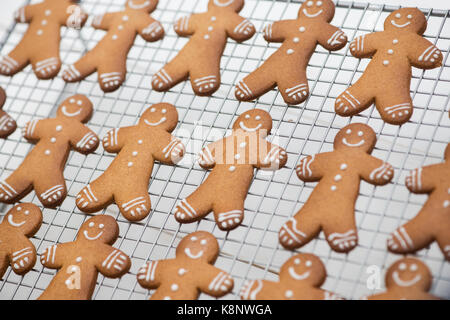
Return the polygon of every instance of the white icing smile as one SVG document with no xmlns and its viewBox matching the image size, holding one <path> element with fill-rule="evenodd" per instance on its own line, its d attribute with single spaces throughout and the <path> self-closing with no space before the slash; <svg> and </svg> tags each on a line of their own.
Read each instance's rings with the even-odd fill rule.
<svg viewBox="0 0 450 320">
<path fill-rule="evenodd" d="M 309 14 L 307 11 L 307 9 L 303 9 L 303 12 L 307 17 L 312 18 L 319 16 L 323 11 L 322 9 L 317 12 L 314 14 Z"/>
<path fill-rule="evenodd" d="M 192 259 L 199 259 L 203 254 L 203 250 L 200 250 L 197 254 L 193 254 L 190 249 L 191 248 L 186 248 L 184 251 L 187 256 Z"/>
<path fill-rule="evenodd" d="M 81 109 L 78 110 L 78 111 L 70 113 L 69 111 L 68 113 L 66 106 L 63 106 L 61 110 L 63 114 L 69 117 L 73 117 L 79 115 L 81 113 Z"/>
<path fill-rule="evenodd" d="M 344 145 L 351 147 L 358 147 L 362 146 L 365 142 L 365 140 L 363 139 L 357 143 L 351 144 L 353 143 L 349 143 L 346 139 L 347 138 L 343 138 L 343 140 L 342 141 Z"/>
<path fill-rule="evenodd" d="M 216 4 L 216 5 L 221 7 L 225 7 L 233 3 L 234 1 L 235 0 L 231 0 L 223 2 L 223 3 L 219 0 L 214 0 L 214 4 Z"/>
<path fill-rule="evenodd" d="M 292 266 L 288 268 L 288 271 L 291 277 L 296 280 L 303 280 L 309 277 L 310 275 L 310 271 L 307 271 L 301 274 L 296 273 L 294 267 L 293 268 Z"/>
<path fill-rule="evenodd" d="M 396 284 L 402 287 L 407 287 L 411 286 L 415 284 L 419 281 L 421 280 L 421 276 L 419 274 L 417 275 L 412 279 L 408 281 L 405 281 L 401 279 L 398 272 L 396 271 L 394 271 L 393 275 L 393 279 Z"/>
<path fill-rule="evenodd" d="M 13 220 L 13 216 L 11 213 L 8 217 L 8 220 L 9 224 L 15 227 L 19 227 L 25 224 L 26 221 L 23 221 L 19 223 L 14 222 Z"/>
<path fill-rule="evenodd" d="M 245 126 L 245 124 L 241 121 L 239 124 L 241 128 L 242 129 L 247 132 L 254 132 L 261 128 L 262 124 L 258 124 L 257 126 L 253 128 L 249 128 Z"/>
<path fill-rule="evenodd" d="M 147 125 L 152 126 L 157 126 L 161 124 L 166 121 L 166 117 L 162 117 L 158 122 L 152 123 L 154 122 L 149 122 L 148 120 L 144 119 L 144 121 Z"/>
<path fill-rule="evenodd" d="M 391 24 L 395 26 L 395 27 L 402 28 L 408 26 L 411 22 L 409 21 L 403 24 L 398 24 L 393 20 L 391 20 Z"/>
<path fill-rule="evenodd" d="M 143 3 L 139 5 L 140 4 L 136 4 L 132 1 L 134 0 L 129 0 L 128 4 L 130 8 L 135 9 L 140 9 L 144 8 L 149 5 L 150 5 L 150 1 L 146 1 Z"/>
<path fill-rule="evenodd" d="M 88 234 L 87 230 L 85 230 L 83 234 L 84 234 L 85 238 L 89 240 L 97 240 L 103 233 L 103 231 L 102 231 L 95 236 L 94 237 L 90 237 Z"/>
</svg>

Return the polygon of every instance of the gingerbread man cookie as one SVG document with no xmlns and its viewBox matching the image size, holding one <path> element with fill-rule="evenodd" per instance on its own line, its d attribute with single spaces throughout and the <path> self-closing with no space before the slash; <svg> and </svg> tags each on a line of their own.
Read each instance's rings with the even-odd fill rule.
<svg viewBox="0 0 450 320">
<path fill-rule="evenodd" d="M 137 277 L 139 284 L 143 287 L 149 289 L 157 289 L 152 295 L 151 300 L 194 300 L 198 298 L 200 291 L 214 297 L 221 297 L 233 290 L 234 282 L 229 274 L 213 266 L 213 265 L 219 254 L 219 246 L 217 241 L 213 235 L 207 232 L 201 231 L 197 231 L 183 238 L 176 249 L 176 257 L 172 259 L 157 261 L 151 261 L 145 264 L 138 272 Z"/>
<path fill-rule="evenodd" d="M 34 120 L 27 123 L 23 130 L 23 137 L 36 145 L 26 157 L 20 166 L 4 181 L 0 181 L 0 202 L 13 203 L 24 197 L 33 189 L 43 206 L 52 208 L 62 203 L 67 193 L 63 172 L 70 150 L 73 149 L 83 154 L 88 154 L 94 152 L 98 146 L 99 140 L 96 134 L 84 125 L 91 117 L 93 110 L 92 104 L 86 96 L 76 95 L 66 99 L 59 107 L 55 118 L 40 120 Z"/>
<path fill-rule="evenodd" d="M 255 109 L 246 112 L 239 116 L 234 123 L 231 135 L 206 146 L 199 155 L 199 165 L 205 169 L 212 169 L 211 173 L 195 192 L 185 199 L 181 201 L 175 210 L 175 219 L 181 223 L 191 223 L 199 220 L 206 216 L 212 210 L 217 224 L 221 230 L 232 230 L 241 224 L 244 216 L 244 202 L 253 177 L 255 168 L 275 171 L 284 166 L 287 160 L 287 154 L 284 149 L 267 141 L 266 138 L 272 127 L 272 118 L 266 111 Z"/>
<path fill-rule="evenodd" d="M 47 248 L 40 257 L 40 261 L 44 267 L 59 270 L 49 285 L 39 298 L 39 300 L 87 300 L 91 298 L 95 288 L 97 277 L 99 272 L 106 277 L 111 278 L 116 278 L 120 277 L 128 271 L 131 265 L 131 260 L 126 254 L 112 246 L 119 236 L 119 226 L 113 217 L 105 215 L 101 215 L 89 219 L 82 225 L 74 242 L 54 245 Z"/>
<path fill-rule="evenodd" d="M 385 277 L 386 288 L 386 292 L 366 297 L 369 300 L 437 300 L 440 299 L 427 292 L 430 290 L 432 282 L 432 276 L 427 266 L 419 260 L 414 258 L 404 258 L 397 261 L 389 267 Z"/>
<path fill-rule="evenodd" d="M 126 76 L 126 63 L 127 55 L 135 40 L 137 33 L 145 40 L 151 42 L 159 40 L 164 36 L 164 30 L 161 24 L 148 15 L 154 11 L 158 3 L 158 0 L 128 0 L 124 11 L 106 14 L 94 17 L 92 25 L 95 28 L 107 31 L 106 35 L 97 45 L 83 57 L 63 72 L 63 79 L 67 82 L 76 82 L 80 81 L 96 71 L 98 72 L 98 79 L 101 89 L 105 92 L 112 92 L 119 88 L 125 80 Z"/>
<path fill-rule="evenodd" d="M 389 250 L 395 253 L 409 253 L 414 252 L 428 246 L 433 240 L 437 242 L 446 259 L 450 261 L 450 158 L 450 144 L 448 144 L 445 151 L 445 160 L 443 163 L 431 165 L 413 170 L 406 179 L 406 186 L 411 192 L 420 194 L 425 193 L 429 194 L 429 197 L 422 209 L 415 218 L 399 228 L 392 234 L 388 240 L 388 246 Z"/>
<path fill-rule="evenodd" d="M 148 187 L 155 159 L 166 164 L 175 164 L 184 156 L 185 148 L 181 141 L 170 134 L 177 125 L 178 115 L 176 108 L 170 104 L 161 103 L 152 106 L 146 110 L 140 119 L 138 125 L 110 130 L 103 140 L 103 146 L 107 152 L 119 153 L 107 170 L 97 179 L 81 190 L 77 197 L 77 205 L 80 210 L 86 212 L 96 212 L 115 202 L 126 219 L 132 221 L 143 220 L 150 212 L 151 208 L 150 197 L 148 193 Z"/>
<path fill-rule="evenodd" d="M 0 138 L 5 138 L 7 137 L 15 131 L 17 127 L 17 125 L 14 119 L 9 116 L 6 112 L 2 110 L 3 105 L 5 104 L 6 98 L 6 94 L 4 90 L 0 87 Z"/>
<path fill-rule="evenodd" d="M 426 18 L 420 10 L 415 8 L 402 8 L 391 13 L 384 22 L 384 31 L 369 34 L 358 37 L 350 45 L 351 54 L 358 58 L 368 58 L 372 59 L 363 74 L 356 83 L 341 94 L 337 99 L 335 105 L 335 112 L 342 116 L 350 116 L 360 113 L 374 103 L 383 120 L 390 124 L 401 125 L 409 120 L 413 111 L 412 100 L 410 94 L 411 66 L 423 69 L 432 69 L 441 65 L 443 58 L 441 51 L 422 36 L 427 26 Z"/>
<path fill-rule="evenodd" d="M 284 263 L 279 273 L 279 281 L 257 280 L 247 280 L 243 285 L 240 292 L 241 299 L 246 300 L 341 300 L 342 298 L 333 293 L 320 289 L 326 278 L 326 270 L 324 265 L 320 259 L 314 255 L 310 254 L 297 254 Z"/>
<path fill-rule="evenodd" d="M 298 177 L 305 182 L 319 181 L 309 198 L 297 214 L 282 226 L 279 235 L 279 240 L 284 247 L 290 249 L 301 247 L 318 235 L 321 230 L 325 232 L 325 237 L 332 249 L 339 252 L 347 252 L 353 249 L 357 244 L 357 233 L 354 215 L 355 207 L 361 179 L 373 185 L 384 185 L 390 182 L 394 174 L 393 166 L 370 155 L 376 143 L 376 134 L 367 124 L 355 123 L 346 126 L 339 131 L 334 140 L 334 151 L 319 154 L 303 158 L 296 169 Z"/>
<path fill-rule="evenodd" d="M 276 22 L 265 27 L 264 32 L 264 38 L 270 42 L 282 42 L 281 47 L 264 62 L 261 66 L 246 77 L 236 86 L 235 97 L 241 101 L 249 101 L 261 96 L 278 85 L 284 101 L 288 104 L 298 104 L 306 100 L 309 94 L 308 83 L 306 75 L 306 69 L 309 61 L 318 43 L 329 51 L 340 50 L 347 42 L 347 38 L 343 31 L 330 24 L 335 12 L 335 4 L 330 0 L 308 0 L 302 4 L 298 13 L 298 18 L 294 20 L 287 20 Z"/>
<path fill-rule="evenodd" d="M 11 76 L 22 70 L 30 63 L 38 79 L 50 79 L 55 77 L 58 73 L 61 67 L 61 61 L 59 56 L 60 30 L 61 26 L 65 26 L 78 29 L 82 27 L 87 19 L 87 14 L 77 5 L 75 0 L 45 0 L 40 3 L 28 5 L 18 10 L 15 15 L 15 21 L 22 23 L 29 23 L 29 27 L 19 44 L 7 55 L 0 62 L 0 74 L 7 76 Z"/>
<path fill-rule="evenodd" d="M 189 17 L 183 17 L 177 21 L 174 28 L 177 34 L 181 36 L 192 36 L 189 41 L 173 60 L 163 67 L 159 72 L 155 74 L 152 80 L 153 89 L 159 91 L 166 91 L 182 81 L 190 77 L 193 90 L 197 95 L 206 96 L 213 94 L 220 87 L 220 60 L 224 50 L 228 37 L 240 42 L 250 39 L 255 32 L 254 26 L 246 19 L 238 15 L 244 5 L 244 0 L 210 0 L 208 6 L 208 11 L 200 14 L 195 14 Z"/>
<path fill-rule="evenodd" d="M 7 213 L 0 225 L 0 279 L 2 278 L 9 264 L 17 275 L 23 275 L 32 269 L 36 261 L 36 250 L 33 244 L 28 238 L 32 237 L 39 229 L 42 223 L 42 214 L 40 210 L 36 205 L 29 203 L 23 203 L 15 206 Z"/>
</svg>

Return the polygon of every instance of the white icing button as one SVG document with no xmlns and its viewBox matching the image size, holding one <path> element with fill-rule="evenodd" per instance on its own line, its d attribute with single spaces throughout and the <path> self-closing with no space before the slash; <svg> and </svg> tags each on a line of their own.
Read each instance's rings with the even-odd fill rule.
<svg viewBox="0 0 450 320">
<path fill-rule="evenodd" d="M 43 33 L 43 32 L 40 28 L 37 32 L 37 35 L 42 35 Z"/>
<path fill-rule="evenodd" d="M 240 159 L 241 155 L 240 157 L 240 154 L 237 154 L 233 157 L 237 160 Z"/>
<path fill-rule="evenodd" d="M 292 49 L 288 49 L 287 52 L 288 56 L 289 55 L 294 53 L 294 50 Z"/>
<path fill-rule="evenodd" d="M 208 31 L 212 31 L 213 29 L 212 25 L 211 27 L 210 25 L 208 28 Z"/>
<path fill-rule="evenodd" d="M 230 166 L 229 169 L 230 172 L 234 172 L 236 168 L 235 166 Z"/>
<path fill-rule="evenodd" d="M 57 130 L 58 132 L 62 130 L 62 126 L 60 125 L 59 124 L 56 128 L 56 132 Z"/>
<path fill-rule="evenodd" d="M 114 40 L 115 40 L 119 37 L 117 35 L 113 35 L 112 38 Z"/>
<path fill-rule="evenodd" d="M 334 179 L 336 182 L 341 180 L 342 178 L 342 176 L 338 174 L 338 175 L 335 176 Z"/>
<path fill-rule="evenodd" d="M 46 155 L 50 155 L 51 151 L 49 150 L 45 150 L 45 153 Z"/>
<path fill-rule="evenodd" d="M 214 16 L 212 16 L 211 19 L 211 21 L 216 21 L 216 17 Z"/>
<path fill-rule="evenodd" d="M 43 19 L 45 20 L 42 20 L 41 24 L 43 25 L 47 25 L 47 20 Z"/>
<path fill-rule="evenodd" d="M 186 269 L 182 268 L 181 267 L 178 271 L 178 275 L 182 276 L 188 271 Z"/>
<path fill-rule="evenodd" d="M 118 28 L 120 30 L 124 29 L 123 28 L 123 25 L 119 25 Z"/>
<path fill-rule="evenodd" d="M 303 32 L 307 29 L 306 28 L 302 26 L 302 27 L 299 28 L 300 33 L 301 32 Z"/>
<path fill-rule="evenodd" d="M 445 200 L 443 204 L 443 207 L 446 208 L 450 206 L 450 201 L 449 200 Z"/>
<path fill-rule="evenodd" d="M 137 150 L 136 152 L 135 150 L 132 154 L 133 156 L 137 156 L 138 154 Z"/>
<path fill-rule="evenodd" d="M 132 167 L 133 166 L 133 162 L 128 162 L 128 167 Z"/>
<path fill-rule="evenodd" d="M 246 147 L 246 142 L 242 142 L 240 145 L 241 149 L 242 148 Z M 450 190 L 449 188 L 449 192 L 450 194 Z"/>
<path fill-rule="evenodd" d="M 388 60 L 384 60 L 383 63 L 383 65 L 387 66 L 389 63 L 389 61 Z"/>
<path fill-rule="evenodd" d="M 49 140 L 53 143 L 57 142 L 56 141 L 56 138 L 54 137 L 53 137 Z"/>
<path fill-rule="evenodd" d="M 389 53 L 387 54 L 391 54 L 391 55 L 395 52 L 391 49 L 390 48 L 387 52 Z"/>
<path fill-rule="evenodd" d="M 126 15 L 125 14 L 122 18 L 123 21 L 128 21 L 129 19 L 130 18 Z"/>
<path fill-rule="evenodd" d="M 176 284 L 172 284 L 171 289 L 173 291 L 177 291 L 179 288 L 180 287 Z"/>
<path fill-rule="evenodd" d="M 46 10 L 45 13 L 46 16 L 49 16 L 51 14 L 51 10 Z"/>
<path fill-rule="evenodd" d="M 293 291 L 291 290 L 287 290 L 285 293 L 285 297 L 288 298 L 292 298 L 293 296 Z"/>
<path fill-rule="evenodd" d="M 209 35 L 205 35 L 204 38 L 205 39 L 207 40 L 211 37 Z"/>
<path fill-rule="evenodd" d="M 76 262 L 81 262 L 82 261 L 82 257 L 77 257 L 76 260 Z"/>
<path fill-rule="evenodd" d="M 399 42 L 398 39 L 394 39 L 392 43 L 395 44 L 397 44 Z"/>
<path fill-rule="evenodd" d="M 348 166 L 347 167 L 347 163 L 346 165 L 345 163 L 341 165 L 340 168 L 342 170 L 346 170 Z"/>
<path fill-rule="evenodd" d="M 332 191 L 334 191 L 338 188 L 334 185 L 332 185 L 331 188 Z"/>
<path fill-rule="evenodd" d="M 298 43 L 300 39 L 298 37 L 294 37 L 293 40 L 294 43 Z"/>
<path fill-rule="evenodd" d="M 143 142 L 143 140 L 138 140 L 138 144 L 142 144 Z"/>
</svg>

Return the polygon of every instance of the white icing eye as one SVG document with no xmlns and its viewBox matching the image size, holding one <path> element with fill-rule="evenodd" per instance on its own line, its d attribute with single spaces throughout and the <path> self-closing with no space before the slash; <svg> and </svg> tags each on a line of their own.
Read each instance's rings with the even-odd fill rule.
<svg viewBox="0 0 450 320">
<path fill-rule="evenodd" d="M 411 266 L 410 264 L 410 271 L 414 271 L 413 272 L 418 270 L 418 266 L 416 264 L 412 264 Z"/>
<path fill-rule="evenodd" d="M 191 238 L 192 241 L 197 241 L 197 237 L 193 236 Z"/>
<path fill-rule="evenodd" d="M 155 108 L 151 108 L 150 110 L 151 112 L 155 112 L 157 110 Z"/>
<path fill-rule="evenodd" d="M 261 118 L 259 115 L 255 117 L 256 120 L 260 120 Z"/>
<path fill-rule="evenodd" d="M 247 114 L 245 117 L 245 119 L 250 119 L 250 115 Z"/>
<path fill-rule="evenodd" d="M 309 260 L 307 261 L 306 261 L 305 265 L 308 267 L 312 266 L 312 262 Z"/>
<path fill-rule="evenodd" d="M 361 131 L 359 131 L 358 134 L 358 136 L 361 136 L 359 137 L 363 136 L 363 132 Z"/>
<path fill-rule="evenodd" d="M 88 226 L 90 227 L 94 227 L 95 223 L 94 222 L 90 222 Z"/>
<path fill-rule="evenodd" d="M 322 5 L 322 1 L 317 1 L 316 6 L 320 7 Z"/>
<path fill-rule="evenodd" d="M 401 18 L 401 14 L 399 13 L 398 13 L 394 16 L 397 18 Z"/>
<path fill-rule="evenodd" d="M 27 210 L 23 213 L 26 215 L 29 215 L 30 212 Z"/>
<path fill-rule="evenodd" d="M 163 114 L 167 113 L 167 111 L 168 110 L 164 109 L 162 111 Z"/>
<path fill-rule="evenodd" d="M 305 4 L 309 7 L 312 7 L 313 5 L 313 1 L 309 1 Z"/>
<path fill-rule="evenodd" d="M 75 98 L 74 100 L 73 98 L 68 101 L 71 103 L 75 103 Z"/>
<path fill-rule="evenodd" d="M 206 245 L 207 244 L 207 240 L 205 239 L 204 239 L 200 241 L 201 246 L 202 245 Z"/>
<path fill-rule="evenodd" d="M 78 100 L 77 103 L 80 107 L 81 106 L 83 102 L 80 100 Z"/>
<path fill-rule="evenodd" d="M 21 211 L 23 209 L 20 207 L 21 206 L 17 207 L 17 211 Z"/>
<path fill-rule="evenodd" d="M 403 271 L 406 270 L 407 267 L 405 263 L 401 263 L 399 266 L 399 270 Z"/>
<path fill-rule="evenodd" d="M 407 17 L 408 19 L 412 19 L 412 15 L 410 13 Z"/>
<path fill-rule="evenodd" d="M 351 134 L 352 130 L 351 132 L 351 129 L 347 129 L 346 133 L 349 134 Z"/>
<path fill-rule="evenodd" d="M 104 224 L 100 224 L 99 227 L 101 229 L 105 228 L 104 227 Z"/>
<path fill-rule="evenodd" d="M 297 258 L 297 259 L 294 260 L 294 264 L 299 265 L 301 262 L 301 260 Z"/>
</svg>

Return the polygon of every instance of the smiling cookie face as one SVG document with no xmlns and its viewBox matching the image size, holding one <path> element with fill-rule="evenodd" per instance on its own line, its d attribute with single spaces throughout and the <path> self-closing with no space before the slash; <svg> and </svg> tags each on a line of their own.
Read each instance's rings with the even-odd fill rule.
<svg viewBox="0 0 450 320">
<path fill-rule="evenodd" d="M 113 217 L 105 215 L 100 215 L 89 219 L 82 225 L 78 234 L 77 238 L 84 240 L 91 241 L 99 241 L 103 243 L 112 245 L 117 238 L 119 233 L 119 229 L 117 223 Z"/>
<path fill-rule="evenodd" d="M 334 3 L 330 0 L 308 0 L 302 4 L 299 10 L 298 18 L 305 18 L 312 19 L 316 18 L 330 22 L 334 16 L 335 12 L 335 8 Z"/>
<path fill-rule="evenodd" d="M 12 227 L 19 229 L 24 235 L 29 236 L 33 235 L 37 231 L 41 225 L 42 221 L 42 214 L 40 209 L 36 205 L 29 203 L 23 203 L 15 206 L 10 210 L 4 218 L 2 224 L 6 224 Z"/>
<path fill-rule="evenodd" d="M 325 268 L 323 264 L 319 258 L 311 254 L 297 254 L 285 262 L 280 271 L 280 280 L 289 283 L 300 281 L 311 286 L 316 287 L 320 287 L 324 281 L 326 277 L 326 273 Z"/>
<path fill-rule="evenodd" d="M 388 270 L 386 277 L 386 286 L 389 288 L 394 287 L 398 287 L 406 289 L 419 289 L 424 291 L 428 291 L 430 289 L 432 277 L 430 272 L 428 268 L 424 263 L 417 259 L 413 258 L 404 258 L 394 263 Z"/>
<path fill-rule="evenodd" d="M 218 8 L 230 8 L 237 12 L 241 11 L 244 5 L 244 0 L 210 0 L 208 6 L 209 8 L 213 7 Z"/>
<path fill-rule="evenodd" d="M 153 105 L 146 110 L 141 117 L 139 123 L 140 124 L 151 127 L 156 127 L 169 132 L 172 132 L 175 128 L 178 122 L 178 114 L 176 109 L 173 105 L 164 103 L 163 103 Z"/>
<path fill-rule="evenodd" d="M 269 113 L 265 111 L 257 109 L 255 109 L 246 112 L 239 116 L 233 125 L 233 130 L 242 130 L 246 133 L 258 132 L 261 137 L 266 137 L 270 132 L 272 128 L 272 119 Z"/>
<path fill-rule="evenodd" d="M 202 231 L 198 231 L 188 235 L 182 239 L 178 246 L 176 250 L 176 256 L 185 256 L 191 259 L 197 260 L 201 260 L 205 261 L 209 263 L 213 263 L 216 259 L 218 255 L 219 251 L 219 247 L 217 241 L 213 235 L 207 232 Z"/>
<path fill-rule="evenodd" d="M 370 153 L 373 149 L 375 145 L 376 141 L 376 136 L 374 131 L 368 126 L 364 124 L 359 123 L 355 123 L 346 126 L 339 131 L 335 138 L 334 143 L 334 147 L 336 150 L 344 148 L 361 149 L 362 151 Z"/>
<path fill-rule="evenodd" d="M 93 111 L 93 107 L 92 103 L 88 98 L 83 95 L 75 95 L 68 98 L 62 102 L 57 111 L 57 116 L 74 119 L 79 121 L 85 123 L 91 118 Z"/>
<path fill-rule="evenodd" d="M 157 6 L 158 2 L 158 0 L 128 0 L 126 4 L 126 7 L 134 10 L 142 10 L 148 13 L 154 11 Z"/>
<path fill-rule="evenodd" d="M 426 19 L 424 15 L 421 11 L 416 8 L 402 8 L 391 13 L 386 19 L 384 25 L 385 30 L 413 32 L 422 35 L 426 29 L 427 25 Z"/>
</svg>

